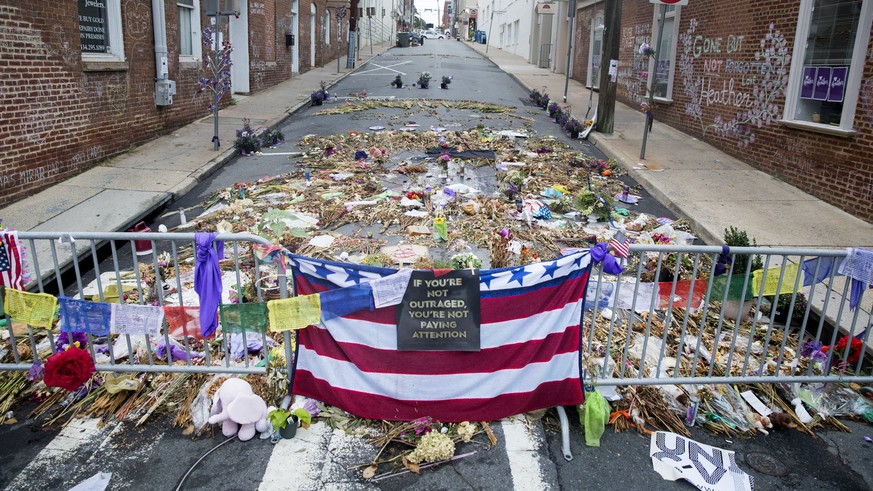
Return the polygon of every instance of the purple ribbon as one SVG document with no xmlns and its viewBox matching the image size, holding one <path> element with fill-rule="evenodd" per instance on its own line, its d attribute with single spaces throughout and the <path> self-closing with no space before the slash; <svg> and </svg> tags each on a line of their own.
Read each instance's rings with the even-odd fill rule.
<svg viewBox="0 0 873 491">
<path fill-rule="evenodd" d="M 196 256 L 194 282 L 194 288 L 200 299 L 200 324 L 202 337 L 210 337 L 218 327 L 217 313 L 218 307 L 221 300 L 222 278 L 218 260 L 224 256 L 224 245 L 222 241 L 215 241 L 216 233 L 195 233 L 196 247 Z"/>
<path fill-rule="evenodd" d="M 602 263 L 604 272 L 617 275 L 623 272 L 624 268 L 618 262 L 615 257 L 608 252 L 608 246 L 606 242 L 601 242 L 594 245 L 589 251 L 591 255 L 594 264 Z"/>
</svg>

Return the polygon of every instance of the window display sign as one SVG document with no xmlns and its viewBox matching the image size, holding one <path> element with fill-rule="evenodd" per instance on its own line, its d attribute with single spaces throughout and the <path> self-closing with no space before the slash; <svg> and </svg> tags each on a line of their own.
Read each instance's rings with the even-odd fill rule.
<svg viewBox="0 0 873 491">
<path fill-rule="evenodd" d="M 80 38 L 80 44 L 82 53 L 109 53 L 108 18 L 106 0 L 78 0 L 78 11 Z"/>
<path fill-rule="evenodd" d="M 831 72 L 829 96 L 827 100 L 831 102 L 843 102 L 845 91 L 845 85 L 848 73 L 848 67 L 834 67 Z"/>
</svg>

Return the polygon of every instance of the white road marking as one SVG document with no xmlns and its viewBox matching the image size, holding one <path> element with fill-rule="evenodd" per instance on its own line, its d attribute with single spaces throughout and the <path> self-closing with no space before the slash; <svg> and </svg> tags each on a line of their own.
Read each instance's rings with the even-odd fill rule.
<svg viewBox="0 0 873 491">
<path fill-rule="evenodd" d="M 93 446 L 93 452 L 108 439 L 116 428 L 116 424 L 110 424 L 103 428 L 98 428 L 99 419 L 74 419 L 57 435 L 53 438 L 15 478 L 6 489 L 10 490 L 21 489 L 32 489 L 35 483 L 42 482 L 55 474 L 64 472 L 63 466 L 58 464 L 71 464 L 73 459 L 77 462 L 85 461 L 76 453 L 84 447 Z"/>
<path fill-rule="evenodd" d="M 280 440 L 275 446 L 265 470 L 258 491 L 307 490 L 316 490 L 321 488 L 322 469 L 329 458 L 327 454 L 327 441 L 330 437 L 332 432 L 330 428 L 322 423 L 316 423 L 305 429 L 299 428 L 294 438 Z"/>
<path fill-rule="evenodd" d="M 503 420 L 501 424 L 503 430 L 507 455 L 513 483 L 513 489 L 520 491 L 542 491 L 550 488 L 543 479 L 543 474 L 540 466 L 538 448 L 542 443 L 535 440 L 528 430 L 523 417 L 517 417 Z"/>
<path fill-rule="evenodd" d="M 351 76 L 358 76 L 362 75 L 382 69 L 386 70 L 403 75 L 407 73 L 396 70 L 390 67 L 400 66 L 411 63 L 410 61 L 403 61 L 405 62 L 396 63 L 391 65 L 385 66 L 380 65 L 372 62 L 369 64 L 379 67 L 374 69 L 358 71 L 351 74 Z"/>
</svg>

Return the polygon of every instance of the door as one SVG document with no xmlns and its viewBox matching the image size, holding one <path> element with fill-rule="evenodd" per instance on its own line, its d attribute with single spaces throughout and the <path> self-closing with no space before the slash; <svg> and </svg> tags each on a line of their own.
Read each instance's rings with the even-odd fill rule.
<svg viewBox="0 0 873 491">
<path fill-rule="evenodd" d="M 295 40 L 294 44 L 291 48 L 291 70 L 293 74 L 299 73 L 299 46 L 300 42 L 299 37 L 299 19 L 298 15 L 299 9 L 299 0 L 293 0 L 291 5 L 291 32 Z"/>
<path fill-rule="evenodd" d="M 228 16 L 229 22 L 229 39 L 233 47 L 231 73 L 232 93 L 247 93 L 250 91 L 249 78 L 249 54 L 248 31 L 248 0 L 233 0 L 233 9 L 239 11 L 239 17 L 233 16 Z"/>
</svg>

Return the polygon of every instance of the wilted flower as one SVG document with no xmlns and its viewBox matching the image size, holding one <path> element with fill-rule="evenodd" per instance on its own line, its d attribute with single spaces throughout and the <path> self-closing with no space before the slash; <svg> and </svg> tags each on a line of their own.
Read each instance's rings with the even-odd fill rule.
<svg viewBox="0 0 873 491">
<path fill-rule="evenodd" d="M 437 432 L 430 432 L 421 439 L 413 452 L 407 456 L 407 460 L 415 464 L 423 462 L 437 462 L 453 458 L 455 447 L 454 442 L 447 435 Z"/>
</svg>

